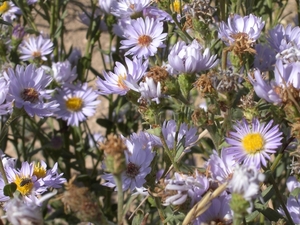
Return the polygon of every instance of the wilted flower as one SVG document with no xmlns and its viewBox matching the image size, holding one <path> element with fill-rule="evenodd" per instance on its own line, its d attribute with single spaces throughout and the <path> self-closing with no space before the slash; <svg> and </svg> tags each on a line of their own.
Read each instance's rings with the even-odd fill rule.
<svg viewBox="0 0 300 225">
<path fill-rule="evenodd" d="M 124 30 L 124 36 L 126 40 L 122 40 L 120 49 L 128 49 L 125 55 L 133 55 L 139 58 L 147 58 L 156 54 L 158 48 L 164 47 L 163 41 L 166 39 L 167 33 L 163 33 L 163 22 L 161 22 L 152 18 L 146 17 L 145 19 L 139 18 L 135 20 L 131 20 L 130 24 L 126 25 L 126 30 Z"/>
<path fill-rule="evenodd" d="M 168 57 L 168 61 L 171 67 L 172 67 L 179 73 L 198 73 L 202 71 L 207 70 L 216 66 L 218 62 L 217 55 L 211 56 L 209 48 L 206 48 L 203 52 L 203 47 L 196 41 L 198 40 L 193 40 L 192 44 L 187 45 L 182 41 L 177 42 L 173 47 Z"/>
<path fill-rule="evenodd" d="M 228 137 L 226 138 L 226 142 L 231 146 L 224 149 L 227 153 L 232 155 L 234 160 L 241 163 L 241 162 L 245 165 L 253 165 L 260 169 L 261 165 L 266 166 L 267 164 L 266 159 L 270 161 L 270 154 L 276 153 L 277 148 L 281 145 L 282 134 L 279 130 L 279 126 L 277 125 L 272 127 L 273 122 L 272 120 L 267 124 L 258 122 L 258 119 L 253 119 L 250 126 L 244 118 L 241 122 L 239 122 L 234 126 L 235 132 L 230 132 Z"/>
</svg>

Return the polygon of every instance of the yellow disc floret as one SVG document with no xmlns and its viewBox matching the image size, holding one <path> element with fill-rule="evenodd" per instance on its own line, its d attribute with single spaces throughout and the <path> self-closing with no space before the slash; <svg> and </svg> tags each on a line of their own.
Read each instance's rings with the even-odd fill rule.
<svg viewBox="0 0 300 225">
<path fill-rule="evenodd" d="M 249 133 L 243 138 L 242 139 L 242 145 L 247 153 L 250 154 L 254 154 L 263 150 L 264 142 L 264 140 L 261 134 L 259 133 Z"/>
<path fill-rule="evenodd" d="M 33 189 L 34 184 L 33 183 L 30 177 L 19 177 L 17 174 L 14 181 L 14 182 L 17 186 L 17 190 L 24 196 L 30 194 L 32 189 Z"/>
<path fill-rule="evenodd" d="M 172 4 L 170 8 L 171 8 L 171 10 L 177 13 L 181 13 L 180 12 L 181 7 L 180 0 L 175 0 Z"/>
<path fill-rule="evenodd" d="M 34 175 L 38 178 L 36 179 L 43 178 L 46 176 L 46 169 L 41 166 L 40 162 L 39 162 L 35 164 L 34 167 L 33 175 Z"/>
<path fill-rule="evenodd" d="M 10 6 L 8 2 L 6 1 L 4 1 L 2 5 L 0 7 L 0 14 L 4 14 L 6 12 L 10 9 Z"/>
<path fill-rule="evenodd" d="M 83 105 L 83 100 L 81 98 L 77 97 L 73 97 L 69 98 L 66 102 L 66 106 L 68 110 L 75 112 L 80 111 Z"/>
</svg>

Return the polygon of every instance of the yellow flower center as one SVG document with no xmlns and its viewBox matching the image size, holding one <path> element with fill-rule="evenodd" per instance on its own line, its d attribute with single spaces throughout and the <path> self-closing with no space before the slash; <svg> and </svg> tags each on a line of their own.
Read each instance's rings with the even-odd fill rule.
<svg viewBox="0 0 300 225">
<path fill-rule="evenodd" d="M 34 170 L 33 175 L 34 175 L 38 178 L 36 179 L 43 178 L 46 176 L 46 169 L 41 166 L 40 162 L 36 163 L 34 166 Z"/>
<path fill-rule="evenodd" d="M 149 46 L 151 43 L 152 42 L 152 38 L 150 36 L 146 35 L 143 35 L 139 37 L 138 40 L 138 44 L 142 46 Z"/>
<path fill-rule="evenodd" d="M 117 84 L 120 88 L 125 89 L 127 89 L 127 87 L 124 82 L 125 79 L 126 81 L 127 75 L 125 74 L 121 75 L 118 76 L 118 80 Z"/>
<path fill-rule="evenodd" d="M 4 14 L 6 12 L 10 9 L 10 6 L 8 2 L 6 1 L 4 2 L 3 3 L 0 7 L 0 14 Z"/>
<path fill-rule="evenodd" d="M 251 134 L 247 134 L 242 140 L 242 145 L 248 154 L 254 154 L 261 151 L 264 145 L 264 140 L 261 134 L 257 133 L 249 133 Z"/>
<path fill-rule="evenodd" d="M 30 194 L 31 190 L 32 190 L 34 185 L 30 177 L 19 177 L 17 174 L 16 177 L 14 181 L 14 182 L 17 186 L 17 189 L 23 196 L 26 195 Z"/>
<path fill-rule="evenodd" d="M 180 0 L 175 0 L 172 4 L 170 8 L 172 8 L 170 9 L 177 13 L 181 13 L 180 12 L 181 7 Z"/>
<path fill-rule="evenodd" d="M 83 105 L 83 100 L 81 98 L 75 97 L 71 97 L 73 98 L 69 98 L 66 102 L 66 106 L 68 110 L 75 112 L 80 111 Z"/>
<path fill-rule="evenodd" d="M 32 103 L 34 103 L 38 101 L 39 93 L 33 88 L 24 88 L 22 92 L 21 91 L 21 96 L 24 101 L 28 101 Z"/>
</svg>

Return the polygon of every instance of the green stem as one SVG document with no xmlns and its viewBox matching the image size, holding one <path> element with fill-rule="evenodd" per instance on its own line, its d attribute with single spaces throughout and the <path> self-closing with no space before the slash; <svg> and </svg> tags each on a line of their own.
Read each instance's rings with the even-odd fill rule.
<svg viewBox="0 0 300 225">
<path fill-rule="evenodd" d="M 178 165 L 177 162 L 175 162 L 172 152 L 168 147 L 168 146 L 166 142 L 162 133 L 161 131 L 160 138 L 160 139 L 163 145 L 163 147 L 171 161 L 171 162 L 174 167 L 175 171 L 179 171 Z"/>
<path fill-rule="evenodd" d="M 165 215 L 163 210 L 161 206 L 161 200 L 159 198 L 155 197 L 154 196 L 156 206 L 158 210 L 159 215 L 162 222 L 165 220 Z"/>
<path fill-rule="evenodd" d="M 123 211 L 124 199 L 124 195 L 122 187 L 122 179 L 121 174 L 116 174 L 118 175 L 114 175 L 114 179 L 117 187 L 117 191 L 118 207 L 117 211 L 118 223 L 116 224 L 121 225 L 123 224 Z"/>
<path fill-rule="evenodd" d="M 25 114 L 25 112 L 23 108 L 22 109 L 14 108 L 12 113 L 11 115 L 4 125 L 1 131 L 0 136 L 0 143 L 4 139 L 8 132 L 9 127 L 12 122 L 21 116 Z M 5 172 L 3 163 L 1 159 L 0 160 L 0 171 L 2 175 L 3 179 L 6 185 L 7 183 L 8 185 L 8 181 L 6 176 L 6 172 Z"/>
</svg>

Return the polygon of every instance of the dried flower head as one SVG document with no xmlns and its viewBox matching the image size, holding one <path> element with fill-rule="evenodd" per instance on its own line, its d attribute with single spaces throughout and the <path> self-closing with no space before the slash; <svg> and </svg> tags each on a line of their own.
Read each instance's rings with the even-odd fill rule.
<svg viewBox="0 0 300 225">
<path fill-rule="evenodd" d="M 73 183 L 75 182 L 76 176 L 75 176 L 70 179 L 68 183 L 65 183 L 65 186 L 66 190 L 63 194 L 62 201 L 64 205 L 65 211 L 65 213 L 69 214 L 71 213 L 75 213 L 76 217 L 82 221 L 83 222 L 89 221 L 92 222 L 98 222 L 102 221 L 102 223 L 105 219 L 97 201 L 97 200 L 91 191 L 86 187 L 79 187 Z"/>
</svg>

